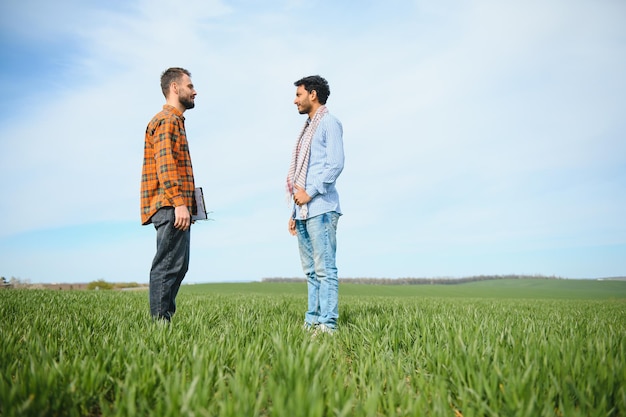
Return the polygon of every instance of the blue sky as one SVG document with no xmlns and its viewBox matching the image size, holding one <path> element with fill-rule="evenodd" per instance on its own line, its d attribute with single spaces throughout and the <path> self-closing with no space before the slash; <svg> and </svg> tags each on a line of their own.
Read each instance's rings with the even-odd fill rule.
<svg viewBox="0 0 626 417">
<path fill-rule="evenodd" d="M 96 5 L 92 2 L 27 0 L 0 5 L 0 81 L 5 91 L 0 102 L 1 184 L 0 275 L 38 282 L 146 281 L 155 246 L 154 229 L 140 226 L 138 197 L 145 125 L 164 103 L 159 87 L 159 74 L 170 65 L 188 68 L 198 92 L 196 107 L 185 114 L 197 185 L 202 186 L 214 220 L 193 226 L 191 264 L 186 283 L 302 276 L 295 238 L 288 235 L 284 183 L 292 145 L 304 121 L 293 106 L 295 80 L 310 74 L 324 75 L 332 86 L 328 109 L 343 121 L 346 167 L 338 182 L 344 214 L 338 228 L 338 264 L 340 277 L 458 277 L 493 274 L 536 274 L 586 278 L 626 275 L 626 25 L 626 3 L 619 1 L 413 1 L 359 2 L 359 8 L 345 2 L 288 0 L 271 2 L 199 0 L 178 5 L 161 0 L 128 0 Z"/>
</svg>

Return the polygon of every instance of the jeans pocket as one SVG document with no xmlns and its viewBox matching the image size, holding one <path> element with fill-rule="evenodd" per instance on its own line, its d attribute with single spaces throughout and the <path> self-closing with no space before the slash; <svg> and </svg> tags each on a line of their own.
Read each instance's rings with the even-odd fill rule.
<svg viewBox="0 0 626 417">
<path fill-rule="evenodd" d="M 154 214 L 152 218 L 152 222 L 156 230 L 157 229 L 164 225 L 173 220 L 173 215 L 174 209 L 171 207 L 163 207 Z"/>
</svg>

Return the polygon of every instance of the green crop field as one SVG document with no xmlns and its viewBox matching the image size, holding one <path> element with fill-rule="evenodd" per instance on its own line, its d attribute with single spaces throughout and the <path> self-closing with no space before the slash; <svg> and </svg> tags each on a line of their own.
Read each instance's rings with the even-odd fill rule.
<svg viewBox="0 0 626 417">
<path fill-rule="evenodd" d="M 170 326 L 150 321 L 146 291 L 61 291 L 14 289 L 0 290 L 0 416 L 455 416 L 626 416 L 626 282 L 527 279 L 486 281 L 454 285 L 415 285 L 409 286 L 340 284 L 340 330 L 334 335 L 313 336 L 301 328 L 307 287 L 299 283 L 210 284 L 183 286 L 178 298 L 178 312 Z"/>
</svg>

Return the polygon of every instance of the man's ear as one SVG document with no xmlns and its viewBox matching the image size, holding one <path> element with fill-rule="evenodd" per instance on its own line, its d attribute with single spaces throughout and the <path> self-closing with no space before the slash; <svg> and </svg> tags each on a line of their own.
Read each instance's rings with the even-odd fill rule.
<svg viewBox="0 0 626 417">
<path fill-rule="evenodd" d="M 310 99 L 313 100 L 317 100 L 317 91 L 315 90 L 311 90 L 310 94 L 308 95 L 310 95 Z"/>
</svg>

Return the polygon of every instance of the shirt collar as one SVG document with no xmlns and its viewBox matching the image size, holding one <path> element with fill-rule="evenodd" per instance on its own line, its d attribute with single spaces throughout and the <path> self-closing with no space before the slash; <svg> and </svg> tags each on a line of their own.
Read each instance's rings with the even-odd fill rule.
<svg viewBox="0 0 626 417">
<path fill-rule="evenodd" d="M 184 117 L 182 112 L 175 107 L 168 104 L 164 104 L 166 105 L 163 105 L 163 109 L 169 111 L 173 113 L 179 117 L 184 120 Z"/>
</svg>

